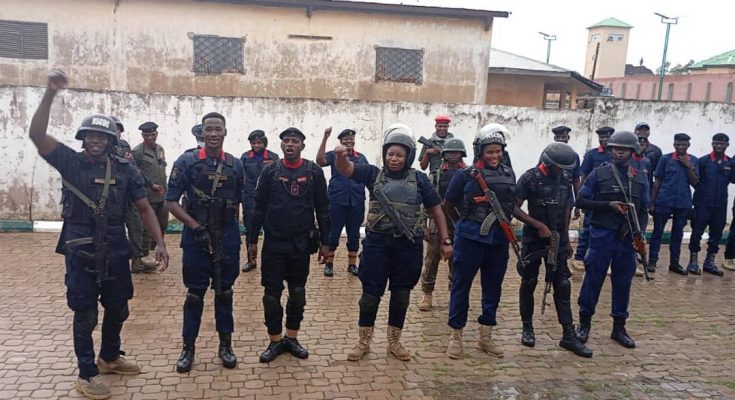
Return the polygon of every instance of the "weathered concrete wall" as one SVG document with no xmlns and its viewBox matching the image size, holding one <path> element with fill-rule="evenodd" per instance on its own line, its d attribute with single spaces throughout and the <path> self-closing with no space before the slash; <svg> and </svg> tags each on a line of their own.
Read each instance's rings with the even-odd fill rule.
<svg viewBox="0 0 735 400">
<path fill-rule="evenodd" d="M 511 132 L 508 148 L 518 175 L 536 164 L 541 151 L 551 139 L 550 128 L 563 123 L 573 128 L 571 145 L 580 153 L 597 143 L 594 128 L 603 125 L 632 129 L 637 122 L 646 121 L 652 126 L 652 141 L 669 152 L 674 132 L 690 132 L 693 137 L 692 153 L 699 155 L 709 152 L 711 134 L 722 131 L 735 135 L 733 128 L 735 106 L 711 103 L 647 102 L 616 100 L 601 101 L 591 110 L 546 110 L 534 108 L 431 103 L 372 102 L 362 101 L 145 95 L 117 92 L 98 92 L 69 90 L 60 93 L 53 106 L 48 133 L 74 148 L 80 148 L 80 144 L 72 138 L 83 115 L 95 112 L 110 113 L 122 118 L 128 130 L 122 135 L 134 145 L 141 140 L 136 128 L 142 121 L 153 120 L 159 124 L 159 142 L 165 147 L 171 167 L 175 158 L 186 149 L 195 146 L 189 130 L 205 112 L 219 111 L 227 117 L 228 134 L 225 144 L 225 150 L 238 156 L 249 148 L 246 138 L 247 133 L 255 129 L 263 129 L 269 137 L 272 149 L 278 151 L 278 133 L 289 126 L 299 127 L 308 135 L 304 157 L 314 159 L 324 128 L 331 125 L 337 132 L 350 126 L 359 132 L 357 149 L 365 154 L 372 163 L 378 162 L 382 130 L 393 122 L 402 122 L 412 126 L 416 137 L 433 133 L 433 117 L 438 114 L 449 114 L 454 120 L 450 130 L 469 145 L 478 127 L 490 122 L 504 123 Z M 27 134 L 30 121 L 44 90 L 34 87 L 0 87 L 0 219 L 42 220 L 59 218 L 60 177 L 38 155 Z M 331 148 L 338 143 L 334 137 L 327 146 Z"/>
<path fill-rule="evenodd" d="M 28 60 L 0 59 L 0 84 L 22 86 L 43 84 L 49 67 L 61 67 L 73 77 L 72 87 L 83 89 L 212 96 L 276 97 L 480 103 L 485 100 L 491 33 L 481 21 L 432 17 L 413 17 L 317 10 L 308 18 L 304 9 L 251 6 L 175 0 L 2 0 L 0 19 L 49 23 L 49 60 Z M 193 71 L 193 44 L 189 33 L 244 38 L 244 74 L 229 73 L 213 76 L 196 76 Z M 375 46 L 424 49 L 423 84 L 375 82 Z M 289 38 L 290 34 L 328 36 L 331 40 Z"/>
</svg>

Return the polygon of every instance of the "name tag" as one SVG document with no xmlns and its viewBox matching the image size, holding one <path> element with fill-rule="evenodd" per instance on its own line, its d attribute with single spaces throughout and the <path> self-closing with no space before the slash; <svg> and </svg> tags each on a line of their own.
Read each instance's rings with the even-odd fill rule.
<svg viewBox="0 0 735 400">
<path fill-rule="evenodd" d="M 106 181 L 104 178 L 94 178 L 93 183 L 98 184 L 104 185 Z M 109 181 L 110 186 L 111 185 L 115 185 L 116 184 L 116 180 L 115 178 L 111 178 Z"/>
<path fill-rule="evenodd" d="M 301 177 L 298 177 L 297 180 L 298 183 L 305 183 L 307 181 L 307 177 L 305 176 Z"/>
<path fill-rule="evenodd" d="M 228 176 L 220 176 L 219 181 L 222 182 L 226 181 L 228 178 Z M 215 175 L 207 175 L 207 179 L 209 180 L 213 180 L 215 179 Z"/>
</svg>

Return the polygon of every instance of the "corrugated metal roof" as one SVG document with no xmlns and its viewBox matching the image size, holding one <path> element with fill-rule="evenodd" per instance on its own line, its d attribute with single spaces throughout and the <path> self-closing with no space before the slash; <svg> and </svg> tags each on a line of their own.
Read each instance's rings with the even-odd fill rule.
<svg viewBox="0 0 735 400">
<path fill-rule="evenodd" d="M 569 72 L 569 70 L 550 64 L 539 61 L 519 55 L 494 48 L 491 48 L 489 66 L 491 68 L 500 68 L 520 70 L 556 72 Z"/>
<path fill-rule="evenodd" d="M 727 52 L 723 53 L 702 61 L 692 64 L 688 69 L 698 69 L 710 67 L 727 66 L 735 66 L 735 49 Z"/>
<path fill-rule="evenodd" d="M 633 26 L 626 23 L 614 17 L 610 17 L 599 22 L 587 28 L 588 29 L 599 27 L 614 27 L 629 28 L 633 28 Z"/>
</svg>

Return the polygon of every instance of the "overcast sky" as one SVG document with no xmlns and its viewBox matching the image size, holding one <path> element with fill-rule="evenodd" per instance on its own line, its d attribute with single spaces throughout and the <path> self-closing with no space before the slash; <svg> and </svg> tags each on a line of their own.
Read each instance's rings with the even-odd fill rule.
<svg viewBox="0 0 735 400">
<path fill-rule="evenodd" d="M 672 65 L 685 64 L 691 59 L 698 61 L 735 49 L 735 37 L 732 33 L 733 19 L 735 15 L 735 0 L 609 0 L 605 1 L 575 0 L 565 1 L 531 0 L 369 0 L 375 2 L 492 10 L 512 12 L 509 18 L 495 19 L 491 46 L 538 60 L 545 61 L 547 43 L 538 32 L 557 35 L 557 40 L 552 43 L 550 63 L 583 73 L 587 36 L 587 27 L 609 17 L 615 17 L 633 26 L 630 35 L 627 63 L 637 65 L 642 57 L 645 65 L 655 71 L 661 63 L 666 26 L 652 13 L 657 12 L 670 17 L 679 17 L 678 26 L 672 24 L 667 59 Z"/>
</svg>

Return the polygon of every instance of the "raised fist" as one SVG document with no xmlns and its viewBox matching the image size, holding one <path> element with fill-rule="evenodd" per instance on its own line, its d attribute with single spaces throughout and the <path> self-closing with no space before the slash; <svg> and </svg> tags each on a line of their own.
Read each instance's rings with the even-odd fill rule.
<svg viewBox="0 0 735 400">
<path fill-rule="evenodd" d="M 63 89 L 67 86 L 68 82 L 66 75 L 62 70 L 58 69 L 51 69 L 47 76 L 48 79 L 47 84 L 47 88 L 51 90 L 56 91 Z"/>
</svg>

